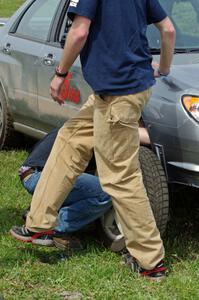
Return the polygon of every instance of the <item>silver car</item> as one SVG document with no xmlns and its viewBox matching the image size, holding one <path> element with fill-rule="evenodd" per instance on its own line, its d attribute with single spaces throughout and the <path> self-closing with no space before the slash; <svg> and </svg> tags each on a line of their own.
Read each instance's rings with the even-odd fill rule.
<svg viewBox="0 0 199 300">
<path fill-rule="evenodd" d="M 69 0 L 28 0 L 21 7 L 0 29 L 0 149 L 12 143 L 16 134 L 22 133 L 39 139 L 53 128 L 59 126 L 76 114 L 88 96 L 92 91 L 83 78 L 79 58 L 71 69 L 62 92 L 66 103 L 61 107 L 49 97 L 49 85 L 61 56 L 64 42 L 71 23 L 66 14 Z M 148 138 L 149 142 L 141 146 L 140 161 L 145 184 L 159 229 L 163 233 L 166 227 L 168 216 L 169 199 L 168 194 L 168 183 L 177 183 L 199 187 L 199 50 L 199 0 L 160 0 L 162 5 L 175 24 L 177 35 L 176 48 L 171 72 L 168 77 L 158 79 L 153 89 L 151 100 L 143 112 L 140 124 Z M 115 250 L 123 248 L 123 240 L 120 225 L 116 226 L 117 221 L 114 216 L 114 211 L 110 210 L 100 221 L 101 227 L 101 232 L 106 243 Z M 160 50 L 160 35 L 152 24 L 148 29 L 149 43 L 154 60 L 158 62 Z"/>
</svg>

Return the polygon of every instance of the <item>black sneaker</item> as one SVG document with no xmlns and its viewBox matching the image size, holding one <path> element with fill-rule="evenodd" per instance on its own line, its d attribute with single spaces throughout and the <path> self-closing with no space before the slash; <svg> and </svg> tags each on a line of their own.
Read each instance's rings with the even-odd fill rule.
<svg viewBox="0 0 199 300">
<path fill-rule="evenodd" d="M 129 253 L 124 253 L 126 254 L 123 254 L 124 263 L 128 266 L 130 267 L 130 268 L 133 272 L 137 272 L 140 275 L 151 280 L 158 281 L 165 279 L 166 275 L 167 268 L 164 265 L 163 259 L 158 263 L 154 269 L 150 270 L 146 270 L 141 267 L 138 263 Z"/>
<path fill-rule="evenodd" d="M 53 246 L 54 243 L 53 240 L 54 231 L 50 230 L 36 233 L 29 230 L 23 225 L 24 226 L 13 226 L 11 230 L 10 231 L 11 235 L 16 239 L 23 242 L 37 244 L 37 245 L 48 246 Z"/>
</svg>

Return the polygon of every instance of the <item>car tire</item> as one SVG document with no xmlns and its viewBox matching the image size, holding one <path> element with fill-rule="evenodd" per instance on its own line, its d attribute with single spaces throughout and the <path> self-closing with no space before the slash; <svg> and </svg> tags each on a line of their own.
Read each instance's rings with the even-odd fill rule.
<svg viewBox="0 0 199 300">
<path fill-rule="evenodd" d="M 140 146 L 140 163 L 142 171 L 144 184 L 151 204 L 155 219 L 156 219 L 157 226 L 162 236 L 163 236 L 166 230 L 169 214 L 169 194 L 167 182 L 164 170 L 159 160 L 152 150 L 146 147 Z M 111 208 L 107 213 L 98 220 L 97 227 L 100 237 L 105 246 L 106 246 L 115 252 L 121 251 L 125 248 L 125 244 L 122 232 L 121 227 L 115 216 L 114 208 Z"/>
<path fill-rule="evenodd" d="M 14 145 L 18 139 L 17 138 L 18 136 L 14 130 L 12 122 L 12 119 L 9 112 L 7 103 L 3 92 L 0 86 L 0 150 Z"/>
</svg>

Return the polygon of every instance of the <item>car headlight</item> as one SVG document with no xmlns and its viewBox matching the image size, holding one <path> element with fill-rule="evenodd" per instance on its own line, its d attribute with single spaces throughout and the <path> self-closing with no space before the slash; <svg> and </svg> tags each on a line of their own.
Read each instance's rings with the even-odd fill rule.
<svg viewBox="0 0 199 300">
<path fill-rule="evenodd" d="M 196 96 L 186 95 L 182 97 L 182 101 L 183 105 L 186 110 L 190 115 L 192 117 L 197 121 L 199 122 L 199 96 Z"/>
</svg>

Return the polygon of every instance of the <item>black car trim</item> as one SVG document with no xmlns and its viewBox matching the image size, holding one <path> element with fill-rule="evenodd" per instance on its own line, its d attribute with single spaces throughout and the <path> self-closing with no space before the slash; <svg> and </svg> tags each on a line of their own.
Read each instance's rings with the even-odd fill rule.
<svg viewBox="0 0 199 300">
<path fill-rule="evenodd" d="M 19 15 L 11 27 L 8 33 L 11 34 L 9 33 L 13 34 L 16 33 L 16 32 L 18 25 L 23 17 L 24 15 L 27 11 L 32 5 L 36 0 L 34 0 L 30 2 L 29 5 L 27 5 L 24 9 Z"/>
<path fill-rule="evenodd" d="M 63 22 L 64 19 L 67 12 L 67 11 L 69 4 L 70 1 L 69 0 L 65 1 L 67 0 L 62 0 L 62 5 L 64 6 L 62 6 L 60 14 L 57 14 L 57 24 L 55 21 L 56 27 L 55 25 L 52 29 L 51 36 L 51 41 L 56 42 L 60 43 L 59 42 L 59 36 Z"/>
</svg>

